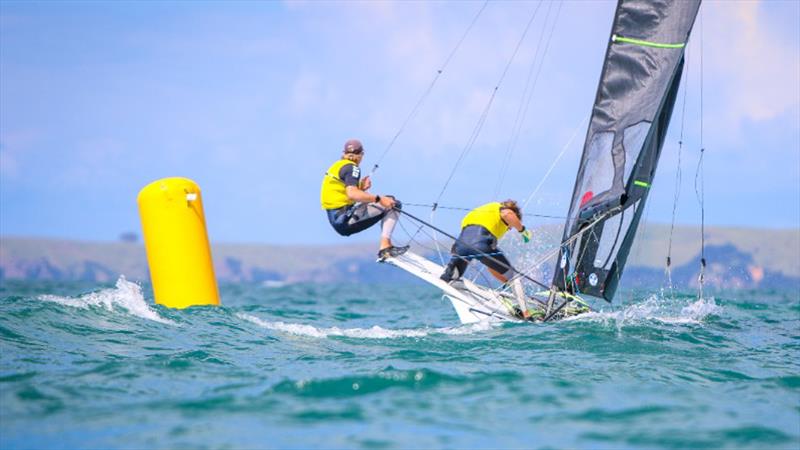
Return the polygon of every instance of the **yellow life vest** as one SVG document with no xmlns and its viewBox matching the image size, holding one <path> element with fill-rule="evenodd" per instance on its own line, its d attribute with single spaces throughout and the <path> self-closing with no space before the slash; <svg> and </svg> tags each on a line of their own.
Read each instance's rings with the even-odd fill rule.
<svg viewBox="0 0 800 450">
<path fill-rule="evenodd" d="M 508 226 L 503 221 L 500 214 L 501 202 L 493 202 L 478 207 L 474 209 L 465 216 L 461 224 L 462 229 L 470 225 L 478 225 L 484 227 L 494 236 L 499 240 L 508 230 Z"/>
<path fill-rule="evenodd" d="M 345 159 L 341 159 L 332 164 L 324 176 L 321 187 L 320 199 L 322 208 L 327 210 L 336 209 L 356 203 L 346 195 L 346 187 L 344 181 L 339 178 L 339 173 L 342 168 L 349 164 L 355 165 L 355 162 Z"/>
</svg>

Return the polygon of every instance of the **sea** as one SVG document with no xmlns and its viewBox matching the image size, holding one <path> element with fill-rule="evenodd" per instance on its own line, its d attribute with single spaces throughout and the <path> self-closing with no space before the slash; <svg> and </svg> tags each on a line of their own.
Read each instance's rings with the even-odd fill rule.
<svg viewBox="0 0 800 450">
<path fill-rule="evenodd" d="M 276 449 L 338 448 L 349 449 L 486 448 L 685 449 L 689 448 L 800 449 L 800 289 L 784 291 L 755 290 L 708 292 L 701 299 L 695 290 L 626 291 L 617 295 L 621 302 L 573 319 L 545 324 L 518 323 L 461 325 L 452 307 L 435 288 L 421 285 L 337 284 L 221 284 L 222 306 L 172 310 L 154 304 L 151 288 L 122 278 L 111 284 L 3 280 L 0 284 L 0 447 L 4 449 L 139 449 L 143 448 Z"/>
</svg>

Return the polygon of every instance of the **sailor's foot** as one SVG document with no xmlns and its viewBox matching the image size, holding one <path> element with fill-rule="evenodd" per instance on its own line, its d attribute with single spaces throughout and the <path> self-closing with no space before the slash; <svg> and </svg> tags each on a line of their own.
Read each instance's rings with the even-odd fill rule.
<svg viewBox="0 0 800 450">
<path fill-rule="evenodd" d="M 378 253 L 378 260 L 383 261 L 390 257 L 396 257 L 401 255 L 407 252 L 410 247 L 408 246 L 390 246 L 380 250 Z"/>
<path fill-rule="evenodd" d="M 534 319 L 530 310 L 528 309 L 524 310 L 524 311 L 519 308 L 518 306 L 514 306 L 513 312 L 515 317 L 524 320 L 529 321 L 533 321 Z"/>
<path fill-rule="evenodd" d="M 448 282 L 449 285 L 457 289 L 466 289 L 466 287 L 462 279 L 460 278 L 456 278 L 458 279 L 453 279 Z"/>
<path fill-rule="evenodd" d="M 440 277 L 441 280 L 449 284 L 451 281 L 460 279 L 460 275 L 457 270 L 454 264 L 451 262 L 446 266 L 444 271 Z"/>
</svg>

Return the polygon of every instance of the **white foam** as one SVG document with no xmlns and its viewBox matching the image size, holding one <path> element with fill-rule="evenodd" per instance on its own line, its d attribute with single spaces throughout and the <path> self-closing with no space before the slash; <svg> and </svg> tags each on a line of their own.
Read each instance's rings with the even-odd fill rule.
<svg viewBox="0 0 800 450">
<path fill-rule="evenodd" d="M 722 307 L 715 303 L 715 299 L 712 297 L 708 299 L 701 298 L 694 302 L 682 308 L 681 313 L 682 316 L 687 316 L 697 320 L 701 320 L 710 315 L 717 315 L 722 312 Z"/>
<path fill-rule="evenodd" d="M 675 324 L 694 324 L 701 323 L 707 316 L 720 313 L 723 309 L 716 304 L 713 297 L 706 299 L 701 298 L 682 307 L 676 314 L 675 310 L 678 305 L 672 300 L 664 299 L 656 295 L 652 295 L 643 302 L 636 304 L 630 305 L 618 311 L 592 312 L 572 317 L 565 320 L 583 320 L 608 322 L 613 321 L 620 325 L 626 323 L 633 323 L 645 321 L 656 321 Z"/>
<path fill-rule="evenodd" d="M 238 313 L 238 317 L 262 327 L 271 330 L 279 331 L 291 334 L 319 338 L 325 338 L 333 336 L 339 336 L 370 339 L 388 339 L 410 337 L 422 337 L 434 334 L 465 335 L 487 330 L 493 327 L 492 323 L 482 322 L 456 327 L 439 328 L 405 329 L 392 330 L 376 326 L 369 328 L 363 328 L 315 327 L 311 325 L 286 323 L 280 321 L 270 322 L 248 314 Z"/>
<path fill-rule="evenodd" d="M 115 306 L 121 308 L 138 317 L 162 323 L 174 325 L 176 323 L 161 317 L 149 307 L 142 294 L 141 287 L 137 284 L 126 280 L 125 276 L 120 276 L 116 283 L 115 288 L 105 289 L 75 298 L 50 295 L 44 295 L 37 297 L 41 300 L 53 302 L 72 307 L 84 309 L 98 306 L 103 307 L 110 311 L 114 310 Z"/>
</svg>

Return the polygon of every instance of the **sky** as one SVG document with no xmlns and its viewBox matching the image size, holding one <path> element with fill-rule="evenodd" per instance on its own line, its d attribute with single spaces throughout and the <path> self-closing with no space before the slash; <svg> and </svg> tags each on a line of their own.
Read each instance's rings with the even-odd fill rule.
<svg viewBox="0 0 800 450">
<path fill-rule="evenodd" d="M 210 240 L 280 244 L 327 244 L 378 240 L 377 228 L 346 239 L 334 233 L 318 203 L 322 173 L 338 158 L 345 140 L 358 137 L 364 144 L 366 173 L 380 159 L 380 168 L 372 175 L 374 193 L 396 195 L 410 212 L 430 220 L 430 203 L 465 209 L 496 199 L 515 198 L 526 203 L 527 222 L 533 226 L 564 222 L 610 31 L 615 1 L 489 2 L 462 41 L 484 2 L 333 2 L 171 2 L 149 1 L 85 2 L 0 2 L 0 235 L 115 241 L 123 232 L 141 232 L 135 196 L 142 187 L 159 178 L 183 175 L 201 186 Z M 649 222 L 670 223 L 677 192 L 676 223 L 697 226 L 701 217 L 695 185 L 700 149 L 704 148 L 702 180 L 706 225 L 800 229 L 800 1 L 705 1 L 687 50 L 687 69 L 645 215 Z M 432 219 L 436 225 L 455 233 L 463 211 L 439 209 Z M 476 128 L 496 86 L 496 92 L 482 127 Z M 514 53 L 528 21 L 532 25 Z"/>
</svg>

